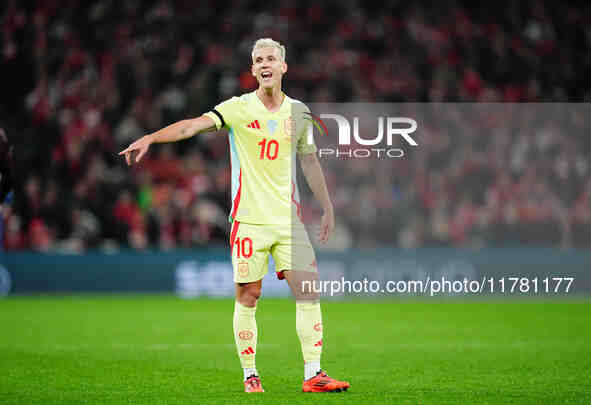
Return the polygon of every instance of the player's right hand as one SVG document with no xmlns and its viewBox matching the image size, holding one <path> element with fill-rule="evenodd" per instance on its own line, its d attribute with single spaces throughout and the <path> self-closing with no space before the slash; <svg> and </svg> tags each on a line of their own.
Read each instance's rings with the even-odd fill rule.
<svg viewBox="0 0 591 405">
<path fill-rule="evenodd" d="M 134 142 L 125 149 L 118 154 L 121 155 L 125 155 L 127 165 L 140 162 L 140 161 L 147 152 L 152 142 L 151 136 L 147 135 Z M 133 155 L 137 151 L 136 159 L 132 159 Z"/>
</svg>

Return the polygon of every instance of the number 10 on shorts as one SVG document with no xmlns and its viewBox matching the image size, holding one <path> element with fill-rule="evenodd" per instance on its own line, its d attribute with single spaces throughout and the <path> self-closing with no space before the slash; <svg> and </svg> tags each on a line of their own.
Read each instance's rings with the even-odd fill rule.
<svg viewBox="0 0 591 405">
<path fill-rule="evenodd" d="M 237 249 L 237 258 L 251 258 L 253 251 L 253 244 L 251 238 L 247 237 L 241 238 L 237 236 L 234 243 Z"/>
</svg>

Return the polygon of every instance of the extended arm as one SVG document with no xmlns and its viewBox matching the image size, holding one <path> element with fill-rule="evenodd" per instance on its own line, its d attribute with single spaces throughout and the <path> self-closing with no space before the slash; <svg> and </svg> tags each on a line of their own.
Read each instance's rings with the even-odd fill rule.
<svg viewBox="0 0 591 405">
<path fill-rule="evenodd" d="M 193 136 L 201 132 L 207 132 L 215 130 L 216 126 L 214 120 L 207 116 L 203 115 L 197 118 L 179 121 L 151 134 L 144 136 L 119 153 L 119 155 L 125 155 L 126 161 L 128 165 L 139 162 L 146 153 L 152 143 L 163 143 L 179 141 Z M 134 163 L 131 158 L 134 151 L 139 151 Z"/>
<path fill-rule="evenodd" d="M 334 228 L 335 221 L 333 207 L 327 188 L 325 178 L 322 169 L 315 153 L 307 153 L 309 154 L 300 155 L 300 161 L 304 175 L 315 197 L 320 203 L 323 209 L 323 215 L 321 221 L 321 228 L 318 236 L 321 243 L 325 243 L 329 238 Z"/>
</svg>

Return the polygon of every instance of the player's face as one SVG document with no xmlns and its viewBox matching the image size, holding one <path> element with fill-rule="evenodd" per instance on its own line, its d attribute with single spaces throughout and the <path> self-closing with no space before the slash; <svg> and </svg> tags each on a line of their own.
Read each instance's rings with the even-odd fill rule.
<svg viewBox="0 0 591 405">
<path fill-rule="evenodd" d="M 252 74 L 256 77 L 260 87 L 266 88 L 270 88 L 280 85 L 283 74 L 287 71 L 287 66 L 285 62 L 281 60 L 280 51 L 277 47 L 264 47 L 255 49 L 253 56 Z"/>
</svg>

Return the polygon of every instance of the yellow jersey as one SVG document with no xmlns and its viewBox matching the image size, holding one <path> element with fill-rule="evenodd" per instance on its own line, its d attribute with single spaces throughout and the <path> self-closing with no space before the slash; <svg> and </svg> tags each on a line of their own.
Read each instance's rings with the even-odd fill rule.
<svg viewBox="0 0 591 405">
<path fill-rule="evenodd" d="M 316 147 L 312 141 L 308 141 L 309 111 L 306 105 L 285 95 L 279 110 L 270 113 L 254 91 L 222 102 L 205 115 L 213 119 L 217 129 L 227 128 L 230 149 L 232 181 L 231 192 L 232 204 L 229 220 L 253 224 L 292 224 L 296 215 L 301 221 L 301 208 L 296 176 L 296 154 L 316 153 Z"/>
</svg>

